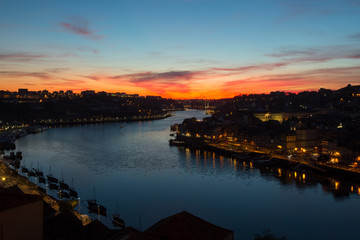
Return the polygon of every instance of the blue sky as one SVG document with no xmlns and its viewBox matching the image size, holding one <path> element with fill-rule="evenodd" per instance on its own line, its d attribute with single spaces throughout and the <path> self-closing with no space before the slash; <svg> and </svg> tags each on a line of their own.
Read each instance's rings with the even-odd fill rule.
<svg viewBox="0 0 360 240">
<path fill-rule="evenodd" d="M 85 1 L 36 1 L 0 0 L 0 83 L 2 89 L 13 90 L 20 88 L 58 90 L 70 89 L 76 91 L 90 89 L 110 91 L 122 91 L 147 95 L 158 95 L 183 98 L 204 97 L 210 98 L 231 97 L 238 94 L 267 92 L 279 90 L 286 91 L 316 90 L 322 87 L 336 89 L 348 84 L 360 84 L 360 0 L 283 0 L 225 1 L 211 0 Z"/>
</svg>

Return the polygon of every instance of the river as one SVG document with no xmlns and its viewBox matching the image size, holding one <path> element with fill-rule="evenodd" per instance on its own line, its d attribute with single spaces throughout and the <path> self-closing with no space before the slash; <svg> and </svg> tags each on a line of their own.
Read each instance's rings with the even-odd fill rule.
<svg viewBox="0 0 360 240">
<path fill-rule="evenodd" d="M 357 219 L 360 213 L 360 199 L 357 186 L 332 179 L 324 181 L 312 175 L 287 171 L 283 169 L 257 169 L 247 162 L 237 161 L 211 152 L 173 147 L 168 145 L 170 125 L 181 121 L 185 118 L 192 117 L 202 118 L 206 116 L 204 112 L 192 110 L 178 112 L 172 117 L 160 120 L 137 122 L 98 124 L 60 127 L 53 128 L 38 134 L 32 134 L 16 141 L 17 151 L 23 151 L 23 164 L 28 167 L 39 168 L 48 174 L 51 166 L 52 174 L 75 187 L 81 200 L 80 211 L 85 212 L 85 200 L 96 198 L 99 203 L 107 207 L 108 217 L 100 217 L 101 221 L 110 226 L 110 216 L 115 210 L 118 201 L 118 211 L 127 224 L 138 229 L 144 230 L 161 219 L 181 211 L 185 210 L 210 222 L 223 227 L 234 230 L 236 239 L 253 239 L 255 234 L 268 229 L 278 237 L 285 236 L 289 239 L 359 239 Z M 351 190 L 341 191 L 340 187 Z"/>
</svg>

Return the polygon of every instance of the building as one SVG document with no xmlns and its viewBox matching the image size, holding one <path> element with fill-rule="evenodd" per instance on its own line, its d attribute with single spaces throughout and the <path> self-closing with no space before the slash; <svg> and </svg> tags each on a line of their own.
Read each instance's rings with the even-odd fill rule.
<svg viewBox="0 0 360 240">
<path fill-rule="evenodd" d="M 86 91 L 82 91 L 81 94 L 81 95 L 85 96 L 94 95 L 95 94 L 95 90 L 84 90 Z"/>
<path fill-rule="evenodd" d="M 23 96 L 28 94 L 28 89 L 18 89 L 19 96 L 20 95 L 22 95 Z"/>
<path fill-rule="evenodd" d="M 286 150 L 291 151 L 293 151 L 296 147 L 296 135 L 292 133 L 289 133 L 284 136 L 285 142 L 285 146 Z"/>
<path fill-rule="evenodd" d="M 35 240 L 39 240 L 43 239 L 43 201 L 41 197 L 42 196 L 17 193 L 12 193 L 0 192 L 0 240 L 20 240 L 24 239 Z"/>
<path fill-rule="evenodd" d="M 157 239 L 180 240 L 196 240 L 200 239 L 205 240 L 211 240 L 215 239 L 220 240 L 233 240 L 233 231 L 214 225 L 208 222 L 185 211 L 176 214 L 168 217 L 158 222 L 143 232 L 143 236 L 150 238 Z"/>
<path fill-rule="evenodd" d="M 298 148 L 302 148 L 307 150 L 311 150 L 315 148 L 318 144 L 318 131 L 315 129 L 307 128 L 303 128 L 301 129 L 297 129 L 296 132 L 296 144 Z"/>
</svg>

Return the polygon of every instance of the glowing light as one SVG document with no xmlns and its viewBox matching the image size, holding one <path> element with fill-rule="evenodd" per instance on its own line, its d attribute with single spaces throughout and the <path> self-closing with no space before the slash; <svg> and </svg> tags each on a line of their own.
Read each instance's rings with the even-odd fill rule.
<svg viewBox="0 0 360 240">
<path fill-rule="evenodd" d="M 186 157 L 187 161 L 190 161 L 190 155 L 191 157 L 190 149 L 188 148 L 186 148 L 185 152 L 186 150 Z"/>
<path fill-rule="evenodd" d="M 338 190 L 339 186 L 339 182 L 337 181 L 335 181 L 335 189 Z"/>
<path fill-rule="evenodd" d="M 7 179 L 4 177 L 2 177 L 2 180 L 5 181 Z"/>
</svg>

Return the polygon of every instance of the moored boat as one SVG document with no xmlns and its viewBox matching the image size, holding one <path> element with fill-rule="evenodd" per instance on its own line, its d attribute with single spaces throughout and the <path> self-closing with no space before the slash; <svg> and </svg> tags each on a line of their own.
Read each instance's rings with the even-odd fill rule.
<svg viewBox="0 0 360 240">
<path fill-rule="evenodd" d="M 42 176 L 43 177 L 44 176 L 43 172 L 37 169 L 34 169 L 36 175 L 38 176 Z"/>
<path fill-rule="evenodd" d="M 125 227 L 125 223 L 123 219 L 120 218 L 120 216 L 118 212 L 118 201 L 116 204 L 116 213 L 113 214 L 112 223 L 114 227 L 118 227 L 123 228 Z"/>
<path fill-rule="evenodd" d="M 99 214 L 103 216 L 107 216 L 107 212 L 106 214 L 107 209 L 103 206 L 99 204 L 96 203 L 96 200 L 87 200 L 88 204 L 88 207 L 87 207 L 90 213 L 94 213 Z"/>
<path fill-rule="evenodd" d="M 60 191 L 62 190 L 58 191 L 58 196 L 61 198 L 70 198 L 70 194 L 64 191 Z"/>
<path fill-rule="evenodd" d="M 69 185 L 62 181 L 60 181 L 59 184 L 60 188 L 62 188 L 64 190 L 69 190 Z"/>
<path fill-rule="evenodd" d="M 123 228 L 125 227 L 125 223 L 119 216 L 119 214 L 113 214 L 113 216 L 112 223 L 114 227 L 118 227 Z"/>
<path fill-rule="evenodd" d="M 70 188 L 69 191 L 71 197 L 78 198 L 78 195 L 77 191 L 73 190 L 75 189 Z"/>
<path fill-rule="evenodd" d="M 22 152 L 18 151 L 17 153 L 16 151 L 15 157 L 21 160 L 23 157 Z"/>
<path fill-rule="evenodd" d="M 47 180 L 52 183 L 56 183 L 56 184 L 60 181 L 58 179 L 50 175 L 47 175 Z"/>
<path fill-rule="evenodd" d="M 58 190 L 59 189 L 58 185 L 51 182 L 49 184 L 49 188 L 54 190 Z"/>
<path fill-rule="evenodd" d="M 175 139 L 170 139 L 169 142 L 170 146 L 182 146 L 186 143 L 184 141 L 174 140 Z"/>
<path fill-rule="evenodd" d="M 39 182 L 42 183 L 46 183 L 46 179 L 42 176 L 39 176 Z"/>
<path fill-rule="evenodd" d="M 28 132 L 31 133 L 39 133 L 44 131 L 48 129 L 48 127 L 46 126 L 36 125 L 32 125 L 34 126 L 29 127 Z"/>
<path fill-rule="evenodd" d="M 16 160 L 12 160 L 10 163 L 10 165 L 14 167 L 15 169 L 19 169 L 20 167 L 20 162 L 17 158 Z"/>
</svg>

